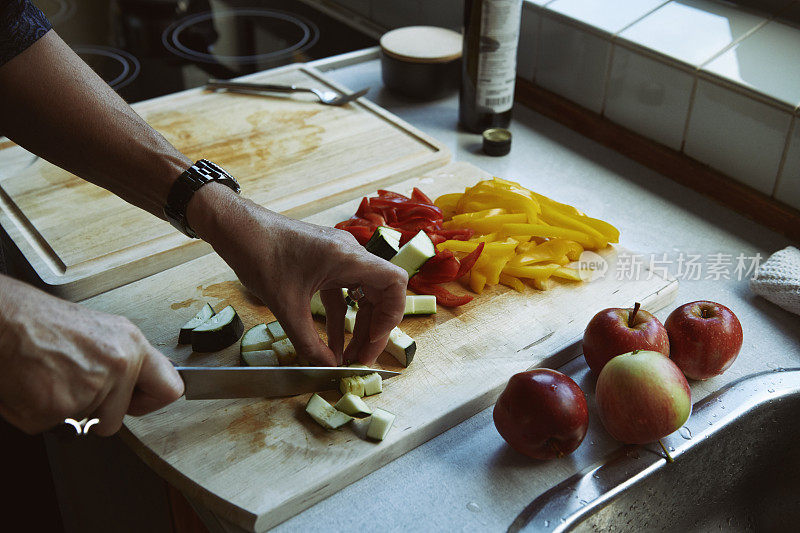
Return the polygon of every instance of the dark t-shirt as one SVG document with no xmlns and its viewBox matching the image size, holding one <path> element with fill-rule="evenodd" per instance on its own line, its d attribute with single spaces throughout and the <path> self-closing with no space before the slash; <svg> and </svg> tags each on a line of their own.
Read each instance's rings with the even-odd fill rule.
<svg viewBox="0 0 800 533">
<path fill-rule="evenodd" d="M 41 11 L 28 0 L 0 0 L 0 67 L 4 64 L 29 47 L 51 29 L 51 25 Z"/>
</svg>

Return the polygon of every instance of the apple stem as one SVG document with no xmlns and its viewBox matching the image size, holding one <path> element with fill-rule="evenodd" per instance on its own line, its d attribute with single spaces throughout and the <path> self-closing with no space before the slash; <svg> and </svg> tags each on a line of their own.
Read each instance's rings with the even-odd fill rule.
<svg viewBox="0 0 800 533">
<path fill-rule="evenodd" d="M 659 438 L 659 443 L 666 456 L 667 462 L 669 463 L 673 463 L 674 461 L 673 457 L 672 456 L 668 450 L 664 445 L 662 440 L 660 439 Z"/>
<path fill-rule="evenodd" d="M 628 327 L 632 328 L 633 327 L 635 322 L 635 318 L 639 310 L 641 305 L 639 302 L 635 302 L 635 304 L 633 310 L 629 316 L 628 325 Z"/>
</svg>

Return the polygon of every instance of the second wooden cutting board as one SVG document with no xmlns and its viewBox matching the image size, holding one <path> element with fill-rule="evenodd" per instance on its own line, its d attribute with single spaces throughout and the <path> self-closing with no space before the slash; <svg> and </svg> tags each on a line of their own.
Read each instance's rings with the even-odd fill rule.
<svg viewBox="0 0 800 533">
<path fill-rule="evenodd" d="M 160 411 L 140 418 L 126 418 L 123 434 L 130 446 L 168 481 L 224 519 L 250 531 L 262 531 L 277 524 L 493 403 L 510 375 L 539 365 L 558 366 L 571 355 L 559 350 L 579 338 L 592 315 L 604 307 L 629 306 L 637 300 L 652 312 L 670 303 L 678 285 L 657 275 L 626 281 L 614 275 L 616 252 L 610 248 L 603 253 L 611 265 L 607 277 L 588 283 L 563 283 L 544 293 L 529 288 L 522 294 L 501 286 L 487 290 L 467 306 L 453 310 L 440 307 L 436 316 L 406 318 L 400 327 L 417 340 L 418 352 L 412 364 L 404 370 L 385 352 L 378 360 L 378 366 L 403 373 L 385 382 L 384 393 L 367 399 L 368 404 L 395 413 L 397 418 L 385 441 L 375 444 L 364 439 L 364 421 L 338 431 L 325 431 L 303 412 L 309 395 L 270 400 L 180 400 Z M 272 314 L 245 290 L 218 256 L 209 255 L 83 302 L 89 307 L 126 316 L 139 326 L 151 342 L 174 361 L 189 365 L 215 365 L 238 364 L 238 343 L 216 354 L 193 354 L 189 347 L 176 345 L 178 329 L 207 300 L 217 309 L 229 304 L 236 308 L 247 327 L 273 319 Z M 468 164 L 455 164 L 390 187 L 406 194 L 416 185 L 431 196 L 460 191 L 488 174 Z M 355 213 L 357 199 L 307 219 L 328 226 Z M 338 398 L 337 392 L 323 394 L 329 401 Z"/>
<path fill-rule="evenodd" d="M 409 171 L 422 172 L 448 162 L 449 152 L 438 142 L 364 99 L 339 107 L 321 105 L 307 95 L 248 95 L 212 92 L 194 89 L 135 104 L 136 111 L 193 161 L 204 157 L 218 163 L 240 180 L 244 195 L 271 209 L 295 217 L 306 216 L 407 176 Z M 79 300 L 163 270 L 209 252 L 211 248 L 203 242 L 186 238 L 169 225 L 106 191 L 40 159 L 22 166 L 18 160 L 31 157 L 19 147 L 0 149 L 0 168 L 17 167 L 16 174 L 0 178 L 0 223 L 35 275 L 50 291 L 68 299 Z M 292 66 L 260 74 L 251 80 L 337 90 L 341 89 L 312 68 Z"/>
</svg>

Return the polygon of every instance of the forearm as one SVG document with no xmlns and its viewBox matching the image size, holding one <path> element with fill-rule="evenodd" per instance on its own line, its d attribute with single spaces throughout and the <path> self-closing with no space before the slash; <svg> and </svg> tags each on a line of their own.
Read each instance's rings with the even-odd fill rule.
<svg viewBox="0 0 800 533">
<path fill-rule="evenodd" d="M 50 31 L 29 48 L 0 68 L 0 131 L 20 145 L 58 166 L 115 193 L 127 201 L 163 218 L 162 208 L 173 181 L 192 163 L 140 117 L 65 44 L 54 31 Z"/>
</svg>

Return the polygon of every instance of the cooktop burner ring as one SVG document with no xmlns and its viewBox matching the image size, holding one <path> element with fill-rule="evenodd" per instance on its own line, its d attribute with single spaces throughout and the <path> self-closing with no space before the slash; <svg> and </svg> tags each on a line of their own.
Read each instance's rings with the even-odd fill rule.
<svg viewBox="0 0 800 533">
<path fill-rule="evenodd" d="M 80 45 L 72 47 L 76 54 L 81 55 L 93 55 L 105 57 L 117 61 L 121 67 L 121 71 L 116 77 L 111 80 L 103 80 L 113 89 L 118 90 L 128 85 L 138 77 L 141 68 L 139 60 L 127 51 L 116 48 L 96 45 Z M 97 73 L 102 77 L 101 73 Z"/>
<path fill-rule="evenodd" d="M 71 0 L 49 0 L 49 2 L 43 2 L 40 0 L 35 3 L 43 12 L 52 26 L 55 26 L 72 17 L 76 10 L 76 4 Z M 48 14 L 48 3 L 52 3 L 57 10 L 52 14 Z"/>
<path fill-rule="evenodd" d="M 319 30 L 315 23 L 300 16 L 286 12 L 266 9 L 230 9 L 201 12 L 174 22 L 168 26 L 162 35 L 162 42 L 169 51 L 185 59 L 209 63 L 228 62 L 238 64 L 254 63 L 259 61 L 270 60 L 308 49 L 314 45 L 319 40 Z M 243 55 L 221 55 L 205 53 L 190 48 L 180 42 L 180 36 L 183 31 L 195 24 L 225 17 L 233 18 L 240 16 L 266 17 L 276 19 L 294 24 L 303 34 L 299 40 L 293 44 L 282 49 L 261 54 Z"/>
</svg>

